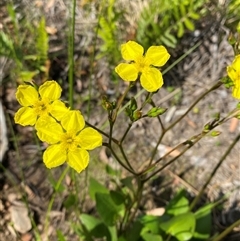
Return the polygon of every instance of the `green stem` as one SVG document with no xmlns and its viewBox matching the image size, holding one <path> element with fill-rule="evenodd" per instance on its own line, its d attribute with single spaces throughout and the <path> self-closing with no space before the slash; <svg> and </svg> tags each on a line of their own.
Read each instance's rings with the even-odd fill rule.
<svg viewBox="0 0 240 241">
<path fill-rule="evenodd" d="M 119 146 L 119 147 L 125 161 L 130 169 L 135 173 L 135 171 L 129 161 L 125 153 L 124 149 L 122 145 Z"/>
<path fill-rule="evenodd" d="M 135 196 L 135 200 L 133 201 L 131 206 L 129 210 L 129 214 L 131 210 L 135 203 L 136 203 L 136 207 L 135 207 L 133 212 L 130 215 L 128 219 L 128 222 L 125 227 L 125 231 L 130 226 L 133 221 L 140 206 L 142 198 L 142 194 L 143 190 L 144 182 L 141 178 L 142 177 L 137 177 L 138 187 L 137 192 Z"/>
<path fill-rule="evenodd" d="M 176 160 L 185 153 L 188 149 L 194 145 L 205 135 L 207 134 L 200 134 L 200 135 L 196 137 L 194 141 L 186 141 L 184 144 L 188 146 L 186 147 L 185 147 L 181 153 L 168 162 L 157 170 L 151 174 L 146 178 L 145 177 L 144 182 L 148 181 L 151 178 L 156 175 L 156 174 L 164 169 Z M 174 150 L 171 150 L 171 151 L 167 153 L 162 157 L 158 160 L 158 162 L 165 157 L 166 157 Z M 142 172 L 141 175 L 142 175 L 147 172 L 147 171 L 153 167 L 153 165 L 155 165 L 158 163 L 154 163 L 151 168 L 147 168 L 147 170 Z M 183 143 L 179 145 L 178 146 L 182 145 Z"/>
<path fill-rule="evenodd" d="M 69 31 L 68 42 L 68 61 L 69 69 L 68 73 L 69 89 L 69 103 L 71 110 L 73 107 L 73 87 L 74 83 L 73 79 L 74 73 L 74 43 L 75 25 L 75 16 L 76 4 L 76 0 L 73 0 L 72 5 L 71 12 L 71 16 L 69 20 L 70 32 Z"/>
<path fill-rule="evenodd" d="M 193 101 L 193 103 L 184 114 L 177 119 L 169 126 L 165 129 L 165 133 L 166 132 L 172 128 L 187 115 L 193 108 L 196 104 L 208 94 L 212 91 L 220 87 L 223 83 L 219 81 L 215 84 L 208 90 L 198 97 L 194 103 Z"/>
<path fill-rule="evenodd" d="M 47 211 L 46 216 L 44 228 L 45 233 L 48 233 L 49 219 L 50 214 L 53 204 L 55 197 L 62 182 L 64 178 L 68 172 L 70 168 L 68 165 L 62 173 L 58 180 L 58 181 L 55 187 L 55 191 L 52 196 L 49 202 Z"/>
<path fill-rule="evenodd" d="M 201 189 L 199 193 L 194 199 L 190 206 L 190 210 L 192 210 L 198 202 L 202 195 L 203 195 L 204 191 L 210 182 L 225 159 L 229 154 L 233 148 L 240 139 L 240 134 L 239 134 L 228 148 L 214 169 L 209 177 L 206 182 Z"/>
<path fill-rule="evenodd" d="M 124 140 L 127 135 L 127 134 L 131 128 L 133 123 L 132 121 L 130 124 L 129 122 L 129 124 L 121 139 L 120 142 L 120 144 L 121 146 Z"/>
<path fill-rule="evenodd" d="M 157 151 L 157 149 L 161 142 L 163 138 L 167 131 L 169 131 L 171 129 L 187 115 L 194 107 L 199 101 L 212 91 L 218 88 L 222 85 L 222 82 L 219 81 L 207 91 L 205 92 L 197 98 L 195 102 L 190 106 L 184 114 L 177 119 L 170 125 L 165 129 L 164 128 L 163 130 L 154 149 L 152 153 L 151 158 L 149 164 L 149 166 L 151 166 L 153 161 L 153 159 Z M 160 123 L 162 127 L 163 128 L 162 122 L 160 122 Z"/>
<path fill-rule="evenodd" d="M 125 98 L 130 89 L 135 85 L 135 82 L 130 82 L 129 86 L 128 86 L 123 94 L 119 100 L 117 104 L 116 110 L 115 111 L 112 117 L 112 120 L 110 120 L 114 123 L 118 114 L 118 113 L 123 101 L 124 101 Z"/>
<path fill-rule="evenodd" d="M 104 146 L 108 147 L 114 157 L 120 165 L 128 171 L 135 176 L 136 175 L 137 175 L 134 170 L 130 169 L 129 167 L 124 164 L 115 152 L 112 147 L 111 145 L 110 147 L 108 143 L 103 143 L 103 147 Z"/>
<path fill-rule="evenodd" d="M 230 233 L 233 229 L 234 228 L 240 225 L 240 219 L 238 220 L 231 225 L 227 228 L 220 234 L 211 241 L 219 241 L 223 240 L 224 237 Z"/>
</svg>

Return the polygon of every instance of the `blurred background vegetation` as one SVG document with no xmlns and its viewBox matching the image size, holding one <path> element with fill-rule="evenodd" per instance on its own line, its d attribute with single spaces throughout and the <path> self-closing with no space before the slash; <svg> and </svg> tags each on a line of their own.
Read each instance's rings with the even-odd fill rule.
<svg viewBox="0 0 240 241">
<path fill-rule="evenodd" d="M 13 115 L 17 108 L 14 96 L 17 85 L 32 80 L 39 84 L 49 79 L 53 79 L 59 82 L 63 89 L 65 100 L 67 98 L 69 63 L 68 58 L 69 38 L 71 26 L 72 1 L 68 0 L 2 0 L 0 4 L 0 69 L 1 97 L 7 121 L 9 149 L 2 161 L 1 184 L 0 197 L 4 212 L 0 209 L 2 221 L 0 231 L 2 241 L 21 240 L 49 240 L 112 240 L 114 231 L 105 224 L 115 222 L 115 215 L 123 211 L 103 195 L 97 198 L 101 200 L 106 200 L 106 204 L 95 204 L 97 190 L 101 190 L 101 194 L 110 195 L 113 200 L 119 201 L 121 206 L 126 197 L 131 199 L 131 192 L 134 188 L 130 177 L 113 162 L 112 158 L 107 151 L 101 151 L 100 156 L 94 151 L 91 162 L 95 164 L 89 167 L 87 171 L 78 176 L 72 172 L 66 176 L 63 183 L 58 182 L 61 178 L 63 169 L 48 171 L 42 164 L 41 155 L 44 147 L 39 144 L 35 134 L 31 128 L 24 129 L 13 124 Z M 91 122 L 106 129 L 106 118 L 105 113 L 101 108 L 101 96 L 105 95 L 111 99 L 118 99 L 122 92 L 124 86 L 113 70 L 121 60 L 120 45 L 129 40 L 135 40 L 146 49 L 153 45 L 165 45 L 172 56 L 168 64 L 172 72 L 166 74 L 166 93 L 177 91 L 169 102 L 170 107 L 184 103 L 184 95 L 178 88 L 182 79 L 181 73 L 185 71 L 181 56 L 185 56 L 206 41 L 209 45 L 202 45 L 207 53 L 210 44 L 216 42 L 220 45 L 222 39 L 234 40 L 236 31 L 240 32 L 240 0 L 138 0 L 134 1 L 122 0 L 77 0 L 76 5 L 76 11 L 74 43 L 74 106 L 88 116 Z M 15 193 L 14 201 L 21 200 L 27 205 L 31 214 L 32 230 L 28 239 L 24 235 L 13 229 L 13 222 L 5 217 L 9 207 L 13 202 L 8 198 L 11 193 Z M 175 197 L 175 204 L 179 202 L 190 205 L 185 196 L 192 200 L 192 195 L 178 192 L 174 185 L 166 189 L 162 183 L 163 177 L 159 176 L 150 184 L 154 187 L 163 190 L 158 201 L 152 196 L 150 204 L 143 203 L 141 209 L 154 208 L 165 204 L 177 193 Z M 135 222 L 134 231 L 126 240 L 152 240 L 153 236 L 134 236 L 140 229 L 139 224 L 151 230 L 155 228 L 156 219 L 143 216 L 140 222 Z M 213 225 L 209 232 L 216 233 L 222 231 Z M 172 202 L 166 207 L 170 214 L 175 206 Z M 107 218 L 103 206 L 113 212 Z M 234 233 L 228 240 L 238 240 L 239 236 Z M 214 108 L 209 103 L 204 111 L 209 112 Z M 215 204 L 205 209 L 208 215 L 210 210 Z M 195 114 L 199 114 L 199 109 L 195 108 Z M 178 70 L 172 67 L 178 63 Z M 154 226 L 147 226 L 151 220 Z M 105 223 L 98 221 L 100 216 Z M 177 81 L 170 74 L 177 76 Z M 117 190 L 109 192 L 113 187 Z M 55 213 L 50 210 L 59 210 Z M 40 208 L 34 209 L 34 205 Z M 53 220 L 49 225 L 49 219 Z"/>
</svg>

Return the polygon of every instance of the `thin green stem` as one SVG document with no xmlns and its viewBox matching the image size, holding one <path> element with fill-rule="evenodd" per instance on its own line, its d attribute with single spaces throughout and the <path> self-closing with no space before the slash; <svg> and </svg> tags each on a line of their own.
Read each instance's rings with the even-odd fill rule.
<svg viewBox="0 0 240 241">
<path fill-rule="evenodd" d="M 129 167 L 124 164 L 115 152 L 112 147 L 111 145 L 110 147 L 108 143 L 103 143 L 103 147 L 104 146 L 108 147 L 114 157 L 120 165 L 135 176 L 136 175 L 137 175 L 134 170 L 130 169 Z"/>
<path fill-rule="evenodd" d="M 166 168 L 168 166 L 176 160 L 181 156 L 189 149 L 199 141 L 205 134 L 201 133 L 200 135 L 196 137 L 192 142 L 192 140 L 186 141 L 187 142 L 181 144 L 187 145 L 181 152 L 180 154 L 173 158 L 168 162 L 157 170 L 149 175 L 149 176 L 142 181 L 146 182 L 154 176 L 159 172 Z M 174 150 L 172 150 L 166 154 L 157 161 L 159 161 L 165 157 L 166 157 Z M 158 163 L 154 163 L 151 168 L 147 168 L 147 170 L 141 173 L 143 174 L 145 173 L 153 167 L 153 165 L 155 165 Z"/>
<path fill-rule="evenodd" d="M 120 142 L 120 146 L 122 144 L 124 140 L 127 135 L 127 134 L 130 130 L 132 126 L 133 122 L 129 123 L 129 124 L 121 139 Z"/>
<path fill-rule="evenodd" d="M 95 33 L 95 37 L 93 40 L 92 47 L 92 51 L 90 57 L 90 68 L 89 73 L 90 79 L 89 77 L 88 94 L 88 99 L 87 114 L 87 118 L 89 121 L 91 109 L 92 91 L 93 87 L 94 71 L 94 65 L 96 49 L 97 47 L 98 33 L 100 25 L 100 20 L 104 11 L 103 11 L 104 9 L 106 4 L 106 0 L 102 0 L 100 4 L 99 14 L 98 16 L 96 29 Z"/>
<path fill-rule="evenodd" d="M 192 210 L 198 202 L 199 200 L 202 196 L 206 188 L 209 184 L 219 168 L 225 159 L 229 154 L 233 148 L 240 139 L 240 133 L 234 140 L 230 146 L 228 148 L 224 154 L 221 158 L 216 166 L 213 170 L 211 174 L 204 185 L 203 186 L 199 192 L 199 193 L 194 199 L 190 206 L 190 210 Z"/>
<path fill-rule="evenodd" d="M 68 73 L 69 91 L 69 103 L 71 110 L 73 107 L 73 90 L 74 82 L 73 78 L 74 74 L 74 44 L 75 26 L 75 20 L 76 4 L 76 0 L 73 0 L 72 3 L 71 12 L 71 16 L 69 20 L 69 25 L 70 29 L 68 37 L 68 61 L 69 69 Z"/>
<path fill-rule="evenodd" d="M 223 83 L 219 81 L 215 84 L 208 90 L 198 97 L 193 103 L 187 110 L 184 114 L 174 121 L 171 125 L 167 127 L 165 131 L 167 131 L 174 127 L 177 123 L 183 119 L 195 106 L 200 100 L 201 100 L 208 94 L 212 91 L 220 87 Z"/>
<path fill-rule="evenodd" d="M 216 237 L 213 239 L 210 240 L 214 241 L 219 241 L 223 240 L 223 238 L 229 234 L 234 228 L 240 225 L 240 219 L 238 220 L 231 225 L 227 228 L 221 233 Z"/>
<path fill-rule="evenodd" d="M 190 106 L 184 114 L 177 119 L 165 129 L 164 128 L 163 130 L 154 149 L 152 153 L 151 158 L 149 164 L 149 166 L 151 166 L 155 155 L 156 155 L 157 149 L 161 142 L 163 138 L 167 131 L 169 131 L 171 129 L 187 115 L 194 107 L 199 101 L 212 91 L 218 88 L 222 85 L 222 82 L 218 81 L 217 83 L 212 86 L 212 87 L 197 98 L 195 102 Z M 162 127 L 163 128 L 163 125 L 161 125 Z M 160 123 L 162 123 L 161 121 Z"/>
<path fill-rule="evenodd" d="M 122 145 L 119 146 L 119 147 L 122 154 L 126 163 L 127 163 L 128 167 L 133 171 L 134 171 L 135 174 L 135 171 L 129 161 L 125 153 L 124 149 Z"/>
<path fill-rule="evenodd" d="M 91 124 L 87 121 L 85 121 L 86 125 L 89 125 L 87 126 L 91 127 L 96 130 L 103 135 L 109 138 L 109 134 L 106 133 L 100 129 L 95 126 Z M 112 138 L 114 142 L 118 143 L 118 141 L 116 139 Z"/>
<path fill-rule="evenodd" d="M 70 168 L 68 165 L 63 172 L 61 174 L 55 187 L 55 191 L 52 196 L 49 202 L 47 211 L 45 221 L 44 230 L 46 234 L 48 232 L 49 222 L 49 218 L 50 214 L 53 204 L 55 197 L 62 182 L 64 178 L 68 172 Z"/>
<path fill-rule="evenodd" d="M 117 104 L 117 106 L 114 113 L 112 117 L 112 120 L 110 120 L 114 123 L 116 120 L 116 118 L 120 109 L 121 106 L 126 96 L 129 91 L 135 84 L 135 82 L 130 82 L 130 83 L 121 97 L 118 101 Z"/>
<path fill-rule="evenodd" d="M 160 116 L 157 116 L 159 122 L 161 127 L 162 131 L 161 135 L 160 135 L 156 145 L 155 146 L 152 152 L 151 157 L 149 163 L 149 165 L 150 167 L 152 163 L 157 151 L 158 147 L 160 144 L 166 132 L 165 133 L 165 129 Z M 154 107 L 156 107 L 156 106 L 153 100 L 152 99 L 150 104 Z"/>
<path fill-rule="evenodd" d="M 133 201 L 131 206 L 129 210 L 130 216 L 128 218 L 128 222 L 125 227 L 125 230 L 127 230 L 127 229 L 133 221 L 140 206 L 142 198 L 142 194 L 144 185 L 144 181 L 140 178 L 142 177 L 137 177 L 138 187 L 137 192 L 135 196 L 135 200 Z M 131 210 L 135 203 L 136 205 L 136 206 L 133 211 L 134 212 L 130 213 Z"/>
<path fill-rule="evenodd" d="M 186 57 L 190 54 L 197 48 L 202 44 L 202 41 L 200 41 L 198 42 L 184 54 L 180 57 L 173 63 L 162 72 L 163 75 L 173 68 L 173 67 L 179 63 Z"/>
<path fill-rule="evenodd" d="M 140 109 L 141 111 L 146 105 L 146 104 L 150 102 L 151 101 L 153 100 L 151 99 L 154 94 L 155 93 L 152 93 L 148 92 L 144 102 L 143 103 Z"/>
</svg>

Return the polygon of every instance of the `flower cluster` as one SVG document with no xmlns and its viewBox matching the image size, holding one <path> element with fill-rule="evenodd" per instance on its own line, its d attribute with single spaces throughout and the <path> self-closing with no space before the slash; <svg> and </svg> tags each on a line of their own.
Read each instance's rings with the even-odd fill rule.
<svg viewBox="0 0 240 241">
<path fill-rule="evenodd" d="M 71 110 L 65 106 L 65 104 L 60 99 L 62 88 L 54 81 L 47 81 L 37 89 L 31 85 L 19 85 L 16 94 L 17 100 L 22 106 L 15 115 L 14 119 L 16 123 L 25 126 L 30 125 L 35 127 L 38 136 L 41 141 L 48 143 L 48 146 L 43 155 L 43 161 L 48 168 L 53 168 L 61 165 L 66 162 L 70 166 L 78 172 L 80 172 L 86 168 L 89 162 L 89 155 L 88 151 L 102 145 L 102 136 L 94 129 L 90 127 L 85 127 L 85 121 L 80 111 L 75 110 Z"/>
<path fill-rule="evenodd" d="M 234 98 L 240 99 L 240 55 L 236 55 L 231 65 L 227 67 L 227 72 L 230 79 L 232 80 L 233 84 L 233 89 L 232 94 Z"/>
<path fill-rule="evenodd" d="M 149 92 L 154 92 L 158 90 L 163 84 L 163 80 L 161 72 L 156 68 L 163 66 L 168 60 L 170 56 L 165 47 L 163 46 L 151 46 L 144 55 L 144 50 L 142 46 L 137 43 L 133 41 L 129 41 L 126 43 L 121 45 L 121 53 L 124 60 L 128 61 L 128 63 L 120 63 L 115 69 L 116 73 L 125 81 L 136 81 L 140 74 L 140 82 L 143 88 Z"/>
</svg>

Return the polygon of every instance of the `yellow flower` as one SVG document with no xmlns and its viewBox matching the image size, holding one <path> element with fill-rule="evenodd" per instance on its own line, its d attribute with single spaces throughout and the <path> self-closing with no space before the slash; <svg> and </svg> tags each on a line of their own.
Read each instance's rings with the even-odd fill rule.
<svg viewBox="0 0 240 241">
<path fill-rule="evenodd" d="M 136 81 L 139 74 L 140 74 L 140 82 L 143 88 L 149 92 L 153 92 L 159 89 L 163 84 L 163 80 L 161 72 L 155 67 L 161 67 L 166 63 L 170 56 L 165 47 L 163 46 L 151 46 L 147 51 L 144 56 L 144 50 L 142 46 L 137 43 L 133 41 L 129 41 L 126 43 L 121 45 L 121 52 L 123 59 L 130 63 L 122 63 L 118 65 L 115 69 L 117 73 L 123 80 L 128 81 Z"/>
<path fill-rule="evenodd" d="M 17 89 L 16 96 L 18 102 L 23 106 L 16 113 L 14 118 L 15 122 L 24 126 L 29 125 L 34 126 L 37 120 L 45 119 L 45 120 L 49 119 L 50 115 L 54 116 L 56 119 L 60 119 L 65 113 L 68 109 L 63 102 L 59 100 L 62 90 L 58 83 L 54 81 L 47 81 L 39 87 L 39 90 L 36 90 L 33 86 L 29 85 L 19 85 Z"/>
<path fill-rule="evenodd" d="M 79 111 L 75 110 L 71 110 L 62 118 L 60 123 L 54 122 L 47 124 L 47 126 L 45 122 L 38 122 L 36 125 L 37 134 L 40 140 L 48 143 L 49 145 L 45 151 L 43 155 L 43 160 L 45 164 L 48 168 L 53 168 L 61 165 L 65 162 L 74 169 L 78 172 L 80 172 L 86 168 L 89 162 L 89 154 L 87 150 L 91 150 L 97 147 L 102 145 L 102 137 L 97 131 L 90 127 L 84 128 L 85 124 L 84 118 Z"/>
<path fill-rule="evenodd" d="M 232 94 L 234 98 L 240 99 L 240 55 L 236 55 L 231 65 L 227 67 L 227 71 L 228 75 L 233 82 L 234 85 L 233 88 Z"/>
</svg>

